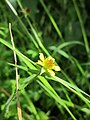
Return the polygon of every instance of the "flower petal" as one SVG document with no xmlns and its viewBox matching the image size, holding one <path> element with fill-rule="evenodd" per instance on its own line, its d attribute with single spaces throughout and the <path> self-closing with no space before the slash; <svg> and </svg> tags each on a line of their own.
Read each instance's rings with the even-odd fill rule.
<svg viewBox="0 0 90 120">
<path fill-rule="evenodd" d="M 41 60 L 38 60 L 37 64 L 41 65 L 42 67 L 43 65 L 43 64 Z"/>
<path fill-rule="evenodd" d="M 43 69 L 42 67 L 40 74 L 40 75 L 44 73 L 45 71 L 44 67 Z"/>
<path fill-rule="evenodd" d="M 45 59 L 43 53 L 38 53 L 41 55 L 39 57 L 41 61 L 45 61 L 43 60 Z"/>
<path fill-rule="evenodd" d="M 58 66 L 53 66 L 53 69 L 56 71 L 60 71 L 60 67 Z"/>
<path fill-rule="evenodd" d="M 49 70 L 47 70 L 51 76 L 55 76 L 55 73 L 51 70 L 47 69 Z"/>
</svg>

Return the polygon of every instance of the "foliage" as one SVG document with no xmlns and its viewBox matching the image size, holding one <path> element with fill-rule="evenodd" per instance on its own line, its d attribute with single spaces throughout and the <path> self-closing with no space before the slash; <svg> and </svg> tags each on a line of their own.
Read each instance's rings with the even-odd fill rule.
<svg viewBox="0 0 90 120">
<path fill-rule="evenodd" d="M 19 94 L 23 119 L 24 120 L 70 120 L 74 119 L 85 120 L 90 120 L 90 87 L 89 83 L 90 77 L 90 40 L 89 42 L 90 36 L 90 32 L 89 30 L 90 26 L 89 19 L 90 21 L 89 14 L 89 0 L 85 1 L 86 0 L 58 0 L 54 1 L 50 0 L 49 1 L 45 0 L 1 0 L 0 3 L 0 64 L 0 109 L 0 120 L 18 120 L 17 109 L 16 84 L 15 71 L 15 67 L 17 67 L 19 71 Z M 55 64 L 60 66 L 61 71 L 55 72 L 55 76 L 51 76 L 45 72 L 41 75 L 42 66 L 38 65 L 37 62 L 39 59 L 39 53 L 43 53 L 46 57 L 44 61 L 51 56 L 55 59 Z M 9 23 L 13 24 L 12 25 L 12 31 L 15 44 L 15 49 L 13 49 L 10 39 L 10 35 L 8 27 Z M 15 51 L 17 55 L 18 59 L 18 63 L 16 66 L 14 63 L 13 51 Z"/>
</svg>

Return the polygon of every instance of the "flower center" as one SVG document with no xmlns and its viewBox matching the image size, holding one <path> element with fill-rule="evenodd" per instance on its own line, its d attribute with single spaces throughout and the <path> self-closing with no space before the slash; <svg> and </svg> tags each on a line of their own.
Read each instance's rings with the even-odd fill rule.
<svg viewBox="0 0 90 120">
<path fill-rule="evenodd" d="M 53 59 L 49 59 L 47 57 L 44 61 L 44 64 L 45 68 L 50 69 L 52 69 L 54 65 Z"/>
</svg>

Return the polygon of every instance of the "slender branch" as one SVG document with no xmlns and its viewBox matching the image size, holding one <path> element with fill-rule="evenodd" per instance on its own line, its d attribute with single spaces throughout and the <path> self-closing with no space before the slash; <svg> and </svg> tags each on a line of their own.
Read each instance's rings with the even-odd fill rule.
<svg viewBox="0 0 90 120">
<path fill-rule="evenodd" d="M 14 68 L 16 69 L 16 92 L 17 100 L 17 104 L 18 118 L 20 120 L 22 120 L 22 113 L 21 109 L 19 96 L 18 91 L 18 79 L 19 79 L 18 75 L 19 77 L 18 70 L 17 66 Z M 13 49 L 15 49 L 15 47 L 12 33 L 11 28 L 11 23 L 9 23 L 9 28 L 11 39 L 11 41 Z M 16 65 L 17 65 L 17 60 L 16 54 L 15 51 L 13 51 L 14 55 L 15 66 Z"/>
</svg>

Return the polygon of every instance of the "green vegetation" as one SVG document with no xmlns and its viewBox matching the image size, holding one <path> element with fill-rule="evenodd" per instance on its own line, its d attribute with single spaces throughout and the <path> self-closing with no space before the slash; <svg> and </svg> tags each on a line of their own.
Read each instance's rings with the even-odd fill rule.
<svg viewBox="0 0 90 120">
<path fill-rule="evenodd" d="M 27 0 L 0 0 L 0 62 L 0 120 L 90 120 L 90 80 L 90 39 L 90 30 L 89 32 L 90 25 L 89 0 L 86 1 L 84 0 Z M 40 54 L 41 52 L 45 57 L 43 61 L 41 58 L 42 66 L 37 63 L 40 58 Z M 60 66 L 60 72 L 58 67 L 58 70 L 54 71 L 55 69 L 52 71 L 53 67 Z M 55 71 L 55 76 L 49 73 Z M 16 61 L 14 60 L 16 56 Z"/>
</svg>

